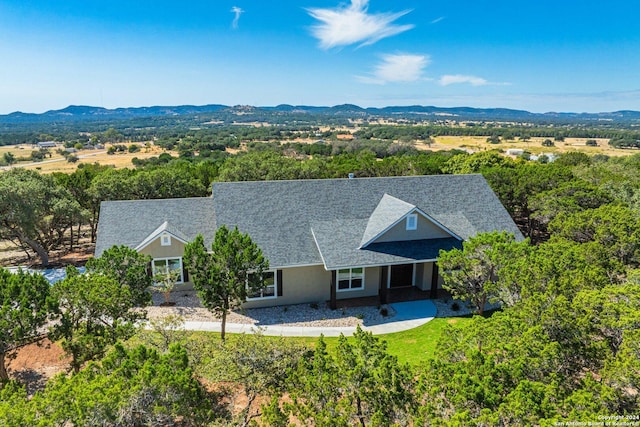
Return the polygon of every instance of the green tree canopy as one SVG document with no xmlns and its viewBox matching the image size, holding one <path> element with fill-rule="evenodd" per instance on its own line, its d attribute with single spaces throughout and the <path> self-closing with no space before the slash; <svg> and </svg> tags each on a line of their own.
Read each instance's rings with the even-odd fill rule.
<svg viewBox="0 0 640 427">
<path fill-rule="evenodd" d="M 498 273 L 502 261 L 501 256 L 506 247 L 515 243 L 515 237 L 505 232 L 492 232 L 490 233 L 481 233 L 464 242 L 462 250 L 455 248 L 449 251 L 440 251 L 438 263 L 444 282 L 443 287 L 450 292 L 454 298 L 470 300 L 480 315 L 484 312 L 485 305 L 490 299 L 498 296 Z"/>
<path fill-rule="evenodd" d="M 414 380 L 408 366 L 399 364 L 396 358 L 387 352 L 385 342 L 358 328 L 351 341 L 341 334 L 334 356 L 328 352 L 324 340 L 320 338 L 311 359 L 302 359 L 290 385 L 290 392 L 293 403 L 287 407 L 295 417 L 311 425 L 326 426 L 348 426 L 352 425 L 371 426 L 406 425 L 415 408 Z"/>
<path fill-rule="evenodd" d="M 152 296 L 150 292 L 150 288 L 153 283 L 153 279 L 148 273 L 149 264 L 151 261 L 151 257 L 140 253 L 124 245 L 114 246 L 104 251 L 100 257 L 96 258 L 91 258 L 87 261 L 86 266 L 88 272 L 106 275 L 117 281 L 121 285 L 127 287 L 136 306 L 145 306 L 151 303 Z"/>
<path fill-rule="evenodd" d="M 146 312 L 139 310 L 132 310 L 134 303 L 129 287 L 121 284 L 111 277 L 98 273 L 79 274 L 75 268 L 69 266 L 66 279 L 53 284 L 52 294 L 56 299 L 60 308 L 56 322 L 50 327 L 51 339 L 60 340 L 63 350 L 72 357 L 71 366 L 76 374 L 85 363 L 104 356 L 108 346 L 115 344 L 118 340 L 130 338 L 135 332 L 138 322 L 146 317 Z"/>
<path fill-rule="evenodd" d="M 0 390 L 0 424 L 10 426 L 36 425 L 41 426 L 65 425 L 84 426 L 183 426 L 187 427 L 204 426 L 216 421 L 223 422 L 227 414 L 223 411 L 216 411 L 219 403 L 217 396 L 208 393 L 193 375 L 185 350 L 178 346 L 172 346 L 169 352 L 163 355 L 142 346 L 127 351 L 120 343 L 100 363 L 91 363 L 86 369 L 71 377 L 60 375 L 51 380 L 44 391 L 36 394 L 33 398 L 27 399 L 24 391 L 12 384 L 7 390 Z"/>
<path fill-rule="evenodd" d="M 19 169 L 14 169 L 0 174 L 0 237 L 16 242 L 23 246 L 32 249 L 39 257 L 43 266 L 48 265 L 49 259 L 48 251 L 61 243 L 65 232 L 74 224 L 74 220 L 80 216 L 81 208 L 68 191 L 56 184 L 51 176 L 42 175 L 34 171 Z"/>
<path fill-rule="evenodd" d="M 14 351 L 24 345 L 32 342 L 43 335 L 41 329 L 49 318 L 54 305 L 49 296 L 50 285 L 42 275 L 35 273 L 27 273 L 21 270 L 14 274 L 0 267 L 0 382 L 8 379 L 5 360 L 12 357 Z"/>
<path fill-rule="evenodd" d="M 217 230 L 210 252 L 206 249 L 202 235 L 198 235 L 194 241 L 189 243 L 185 247 L 183 259 L 200 298 L 204 306 L 221 317 L 221 338 L 224 342 L 225 335 L 226 317 L 229 311 L 240 306 L 250 293 L 261 290 L 265 286 L 262 276 L 263 272 L 268 269 L 268 262 L 264 257 L 261 250 L 251 239 L 248 234 L 241 233 L 236 226 L 232 231 L 223 225 Z"/>
</svg>

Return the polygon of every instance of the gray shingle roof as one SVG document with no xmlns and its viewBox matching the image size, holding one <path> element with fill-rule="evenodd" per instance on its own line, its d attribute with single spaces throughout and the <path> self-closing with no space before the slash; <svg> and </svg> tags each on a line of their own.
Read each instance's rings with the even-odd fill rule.
<svg viewBox="0 0 640 427">
<path fill-rule="evenodd" d="M 149 237 L 157 233 L 166 221 L 165 230 L 188 242 L 194 239 L 198 233 L 202 233 L 209 245 L 212 240 L 216 230 L 215 213 L 212 197 L 194 198 L 124 201 L 110 201 L 102 202 L 98 227 L 95 255 L 100 256 L 103 251 L 114 245 L 124 245 L 134 248 L 140 245 Z"/>
<path fill-rule="evenodd" d="M 460 237 L 466 239 L 480 232 L 505 230 L 523 238 L 509 215 L 481 175 L 439 175 L 429 176 L 313 180 L 213 183 L 213 198 L 178 199 L 116 202 L 103 202 L 101 211 L 96 256 L 113 244 L 125 244 L 135 248 L 165 221 L 192 240 L 198 232 L 204 235 L 207 242 L 211 241 L 217 226 L 225 224 L 229 227 L 237 226 L 243 232 L 247 233 L 262 248 L 272 267 L 280 267 L 324 264 L 328 267 L 367 265 L 394 261 L 410 260 L 412 256 L 422 257 L 438 251 L 430 246 L 438 242 L 445 246 L 454 244 L 448 239 L 407 243 L 387 244 L 372 243 L 365 249 L 358 249 L 366 233 L 371 234 L 410 206 L 414 206 Z M 390 217 L 385 219 L 383 214 L 388 208 Z M 371 220 L 371 230 L 366 229 Z M 406 247 L 403 253 L 400 246 Z"/>
</svg>

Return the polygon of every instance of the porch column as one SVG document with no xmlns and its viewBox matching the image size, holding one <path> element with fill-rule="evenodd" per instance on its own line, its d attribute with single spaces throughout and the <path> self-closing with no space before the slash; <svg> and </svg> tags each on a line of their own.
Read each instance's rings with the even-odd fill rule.
<svg viewBox="0 0 640 427">
<path fill-rule="evenodd" d="M 438 297 L 438 283 L 439 271 L 437 262 L 433 262 L 432 273 L 431 283 L 430 298 L 434 299 Z"/>
<path fill-rule="evenodd" d="M 330 299 L 330 309 L 334 310 L 337 308 L 336 299 L 336 270 L 332 270 L 331 273 L 331 278 Z"/>
<path fill-rule="evenodd" d="M 380 268 L 379 289 L 379 294 L 380 304 L 387 304 L 388 301 L 387 294 L 388 266 L 383 266 Z"/>
</svg>

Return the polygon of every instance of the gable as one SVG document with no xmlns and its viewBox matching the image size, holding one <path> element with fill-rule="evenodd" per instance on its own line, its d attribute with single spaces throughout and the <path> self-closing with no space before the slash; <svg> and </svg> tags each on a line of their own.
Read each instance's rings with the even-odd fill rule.
<svg viewBox="0 0 640 427">
<path fill-rule="evenodd" d="M 157 245 L 166 246 L 171 246 L 173 242 L 177 241 L 183 245 L 187 243 L 187 239 L 184 234 L 171 225 L 166 221 L 151 233 L 139 244 L 133 249 L 139 251 L 154 243 Z"/>
<path fill-rule="evenodd" d="M 422 240 L 458 237 L 448 231 L 443 226 L 430 219 L 417 209 L 404 216 L 392 226 L 370 243 L 378 243 L 400 241 Z M 414 214 L 416 218 L 416 228 L 413 230 L 407 230 L 407 218 Z"/>
<path fill-rule="evenodd" d="M 359 247 L 364 248 L 375 242 L 389 242 L 447 238 L 454 237 L 460 239 L 455 234 L 413 205 L 390 195 L 385 193 L 369 218 Z"/>
<path fill-rule="evenodd" d="M 149 255 L 153 258 L 161 258 L 182 257 L 184 252 L 185 242 L 172 237 L 169 245 L 162 245 L 160 235 L 157 238 L 152 240 L 148 244 L 141 248 L 136 250 L 143 254 Z"/>
</svg>

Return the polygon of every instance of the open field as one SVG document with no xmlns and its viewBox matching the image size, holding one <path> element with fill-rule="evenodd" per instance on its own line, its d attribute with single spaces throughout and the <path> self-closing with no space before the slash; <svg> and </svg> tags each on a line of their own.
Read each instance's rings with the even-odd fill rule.
<svg viewBox="0 0 640 427">
<path fill-rule="evenodd" d="M 435 142 L 429 146 L 423 142 L 416 142 L 416 149 L 433 151 L 459 149 L 469 152 L 476 152 L 490 150 L 500 150 L 505 153 L 509 148 L 521 149 L 536 155 L 577 151 L 589 154 L 601 154 L 609 156 L 628 156 L 638 153 L 638 150 L 628 149 L 619 149 L 608 146 L 608 139 L 595 139 L 598 145 L 594 147 L 584 145 L 588 138 L 567 138 L 563 141 L 554 141 L 554 147 L 542 147 L 543 140 L 552 138 L 540 137 L 533 137 L 528 141 L 512 140 L 494 144 L 487 142 L 487 136 L 439 136 L 434 138 Z M 124 152 L 108 155 L 107 151 L 109 144 L 102 150 L 81 150 L 74 154 L 80 159 L 75 163 L 70 163 L 61 155 L 50 149 L 52 157 L 40 162 L 18 162 L 12 167 L 20 167 L 37 170 L 44 173 L 61 172 L 71 173 L 76 170 L 78 165 L 84 163 L 98 163 L 104 165 L 110 165 L 116 168 L 133 168 L 132 158 L 144 159 L 160 155 L 164 150 L 155 146 L 145 147 L 143 143 L 139 143 L 141 150 L 135 153 Z M 13 146 L 0 146 L 0 158 L 7 152 L 13 153 L 16 158 L 29 157 L 34 148 L 30 145 L 23 145 Z M 296 142 L 314 143 L 315 139 L 303 140 L 299 138 Z M 228 153 L 235 154 L 243 149 L 227 149 Z M 177 156 L 177 152 L 170 152 L 173 156 Z M 0 167 L 1 170 L 8 167 Z"/>
<path fill-rule="evenodd" d="M 146 148 L 143 143 L 139 143 L 140 151 L 133 153 L 125 152 L 121 152 L 113 154 L 107 154 L 107 150 L 111 144 L 106 144 L 105 149 L 97 150 L 80 150 L 73 154 L 79 158 L 78 162 L 72 163 L 68 162 L 63 156 L 55 152 L 55 148 L 50 150 L 51 156 L 40 162 L 20 162 L 13 165 L 13 167 L 22 167 L 28 169 L 34 169 L 44 173 L 63 172 L 71 173 L 75 171 L 78 165 L 84 163 L 98 163 L 104 165 L 110 165 L 116 168 L 133 168 L 132 159 L 136 157 L 142 159 L 157 156 L 166 151 L 159 147 L 153 146 Z M 29 157 L 34 148 L 30 145 L 23 145 L 14 146 L 4 146 L 0 147 L 0 157 L 7 152 L 13 153 L 16 158 L 25 157 Z M 177 156 L 177 153 L 171 152 L 172 155 Z M 129 146 L 130 142 L 123 145 Z"/>
<path fill-rule="evenodd" d="M 544 137 L 533 137 L 528 141 L 521 141 L 517 139 L 512 141 L 504 141 L 498 144 L 492 144 L 487 141 L 487 137 L 483 136 L 472 137 L 462 136 L 441 136 L 433 138 L 437 142 L 430 147 L 425 144 L 418 144 L 417 148 L 427 150 L 442 150 L 461 149 L 471 152 L 475 152 L 489 150 L 500 150 L 505 151 L 511 148 L 522 149 L 532 154 L 541 155 L 539 154 L 562 153 L 573 151 L 577 151 L 589 154 L 602 154 L 610 156 L 626 156 L 638 153 L 638 150 L 626 149 L 620 149 L 614 148 L 608 145 L 608 139 L 595 139 L 598 145 L 597 147 L 586 146 L 585 144 L 588 138 L 565 138 L 565 141 L 554 141 L 554 147 L 546 147 L 542 146 L 542 142 L 546 139 L 553 139 Z"/>
</svg>

